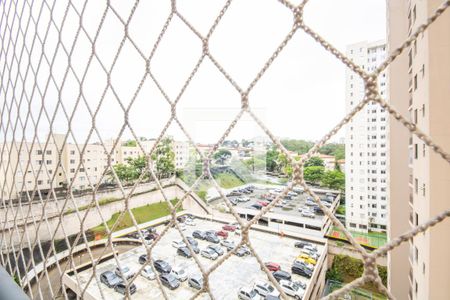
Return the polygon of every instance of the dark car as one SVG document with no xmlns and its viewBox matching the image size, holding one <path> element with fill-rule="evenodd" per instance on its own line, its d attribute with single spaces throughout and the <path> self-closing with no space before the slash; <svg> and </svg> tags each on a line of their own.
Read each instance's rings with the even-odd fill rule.
<svg viewBox="0 0 450 300">
<path fill-rule="evenodd" d="M 159 236 L 159 234 L 155 232 L 154 232 L 147 234 L 146 238 L 150 239 L 154 239 L 153 240 L 158 238 Z"/>
<path fill-rule="evenodd" d="M 302 241 L 297 241 L 299 242 L 295 242 L 294 246 L 297 248 L 304 248 L 306 246 L 311 245 L 311 243 Z"/>
<path fill-rule="evenodd" d="M 318 215 L 324 215 L 324 214 L 323 210 L 319 207 L 317 206 L 313 208 L 313 212 Z"/>
<path fill-rule="evenodd" d="M 195 230 L 192 234 L 193 237 L 198 239 L 205 240 L 206 238 L 206 234 L 204 232 L 197 230 Z"/>
<path fill-rule="evenodd" d="M 100 276 L 100 281 L 110 288 L 114 287 L 118 284 L 123 282 L 123 280 L 118 276 L 111 271 L 104 271 Z"/>
<path fill-rule="evenodd" d="M 154 263 L 155 269 L 160 273 L 165 274 L 170 273 L 172 269 L 170 265 L 170 264 L 163 260 L 156 260 Z"/>
<path fill-rule="evenodd" d="M 185 222 L 186 218 L 186 216 L 179 216 L 178 218 L 177 216 L 177 221 L 182 223 Z"/>
<path fill-rule="evenodd" d="M 250 208 L 252 208 L 260 210 L 264 207 L 263 206 L 259 204 L 256 203 L 250 206 Z"/>
<path fill-rule="evenodd" d="M 145 264 L 147 261 L 147 254 L 144 254 L 140 256 L 138 260 L 141 265 Z"/>
<path fill-rule="evenodd" d="M 294 263 L 291 268 L 292 273 L 307 277 L 308 278 L 310 278 L 312 275 L 312 271 L 309 269 L 304 265 L 300 263 L 294 262 Z"/>
<path fill-rule="evenodd" d="M 211 244 L 207 247 L 215 251 L 219 256 L 224 254 L 224 252 L 222 248 L 219 245 Z"/>
<path fill-rule="evenodd" d="M 282 270 L 279 270 L 272 273 L 272 274 L 277 281 L 279 282 L 281 280 L 291 280 L 291 274 L 287 272 Z"/>
<path fill-rule="evenodd" d="M 189 249 L 190 248 L 185 247 L 181 247 L 177 249 L 177 254 L 184 257 L 189 258 L 191 258 L 192 257 L 191 252 Z"/>
<path fill-rule="evenodd" d="M 156 233 L 156 228 L 154 227 L 150 227 L 152 226 L 146 228 L 146 229 L 150 235 L 151 232 L 152 233 Z"/>
<path fill-rule="evenodd" d="M 121 282 L 122 283 L 117 284 L 114 289 L 117 292 L 124 295 L 126 294 L 126 287 L 125 283 Z M 133 283 L 131 283 L 128 288 L 129 294 L 130 295 L 134 294 L 136 291 L 136 285 Z"/>
<path fill-rule="evenodd" d="M 187 236 L 186 238 L 190 245 L 193 246 L 198 246 L 198 241 L 193 238 L 194 237 Z"/>
<path fill-rule="evenodd" d="M 160 277 L 161 283 L 165 286 L 172 290 L 173 290 L 179 287 L 180 285 L 180 281 L 172 274 L 161 274 Z"/>
<path fill-rule="evenodd" d="M 219 239 L 216 235 L 208 234 L 205 239 L 209 242 L 211 242 L 217 244 L 221 241 Z"/>
</svg>

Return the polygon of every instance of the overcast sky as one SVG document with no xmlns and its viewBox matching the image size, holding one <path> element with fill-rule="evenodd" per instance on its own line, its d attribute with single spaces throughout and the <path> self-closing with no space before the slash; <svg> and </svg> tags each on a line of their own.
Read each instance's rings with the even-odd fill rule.
<svg viewBox="0 0 450 300">
<path fill-rule="evenodd" d="M 250 93 L 250 106 L 276 136 L 317 140 L 332 128 L 344 115 L 345 67 L 311 38 L 299 30 L 286 47 Z M 235 0 L 231 5 L 210 40 L 210 52 L 242 89 L 246 89 L 267 60 L 291 29 L 292 19 L 291 12 L 276 0 Z M 180 100 L 177 110 L 179 118 L 197 142 L 216 142 L 240 108 L 240 96 L 207 57 Z M 310 0 L 305 11 L 305 22 L 344 53 L 348 43 L 385 39 L 385 0 Z M 175 99 L 201 54 L 202 46 L 199 39 L 175 16 L 151 62 L 152 72 L 171 100 Z M 129 122 L 138 136 L 156 137 L 169 119 L 170 107 L 153 82 L 146 79 L 130 111 Z M 149 55 L 153 45 L 169 13 L 170 1 L 140 1 L 129 27 L 130 36 L 145 55 Z M 111 79 L 115 92 L 125 106 L 129 104 L 145 71 L 145 64 L 132 44 L 127 39 L 111 74 Z M 202 0 L 178 1 L 178 10 L 205 36 L 225 1 Z M 113 13 L 109 10 L 96 45 L 96 52 L 105 67 L 109 70 L 123 35 L 123 27 Z M 112 91 L 108 88 L 95 122 L 103 139 L 117 137 L 124 121 L 123 112 Z M 95 57 L 86 75 L 82 91 L 91 109 L 95 111 L 105 89 L 106 75 Z M 43 102 L 36 90 L 31 105 L 36 120 L 43 103 L 50 117 L 55 113 L 56 103 L 59 98 L 55 85 L 51 82 L 45 90 L 49 67 L 43 62 L 38 77 L 38 84 L 42 92 L 47 91 Z M 84 32 L 81 32 L 72 55 L 72 64 L 78 77 L 82 79 L 91 48 Z M 93 39 L 107 1 L 89 1 L 83 19 L 85 30 Z M 86 105 L 81 101 L 73 118 L 72 127 L 78 141 L 85 140 L 91 124 Z M 60 96 L 68 114 L 72 112 L 80 88 L 70 70 Z M 230 138 L 248 138 L 264 135 L 252 120 L 246 116 L 232 132 Z M 73 10 L 69 10 L 61 37 L 69 52 L 73 42 L 79 20 Z M 60 47 L 52 72 L 59 87 L 67 66 L 67 56 Z M 64 133 L 69 125 L 60 106 L 56 112 L 53 131 Z M 44 48 L 50 61 L 55 51 L 57 32 L 52 25 Z M 133 1 L 116 1 L 110 3 L 124 19 L 128 17 Z M 66 2 L 57 0 L 54 19 L 60 25 Z M 44 9 L 38 28 L 40 36 L 44 37 L 49 13 Z M 39 135 L 45 135 L 49 130 L 49 123 L 44 114 L 38 127 Z M 167 132 L 179 139 L 185 139 L 173 123 Z M 40 53 L 36 50 L 29 61 L 36 69 Z M 34 79 L 30 76 L 25 87 L 27 94 L 31 95 Z M 35 32 L 30 28 L 26 40 L 27 46 L 31 44 Z M 33 15 L 37 16 L 41 4 L 35 2 Z M 27 109 L 23 105 L 19 112 L 24 119 Z M 127 129 L 121 138 L 130 138 L 132 133 Z M 33 132 L 33 126 L 29 123 L 26 132 Z M 81 11 L 82 1 L 75 1 Z M 90 141 L 95 141 L 99 138 L 94 134 Z M 22 15 L 27 16 L 27 7 Z M 26 62 L 21 72 L 25 72 Z"/>
</svg>

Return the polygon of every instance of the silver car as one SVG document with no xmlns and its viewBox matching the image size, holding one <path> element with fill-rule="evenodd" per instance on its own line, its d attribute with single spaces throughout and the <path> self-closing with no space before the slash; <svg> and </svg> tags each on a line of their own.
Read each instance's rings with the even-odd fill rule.
<svg viewBox="0 0 450 300">
<path fill-rule="evenodd" d="M 202 249 L 201 254 L 202 256 L 212 260 L 216 260 L 218 258 L 218 254 L 212 249 L 211 248 L 207 248 L 203 250 Z"/>
<path fill-rule="evenodd" d="M 146 265 L 148 266 L 145 266 L 141 273 L 141 275 L 145 278 L 149 280 L 153 280 L 156 279 L 156 275 L 151 267 L 152 266 Z"/>
</svg>

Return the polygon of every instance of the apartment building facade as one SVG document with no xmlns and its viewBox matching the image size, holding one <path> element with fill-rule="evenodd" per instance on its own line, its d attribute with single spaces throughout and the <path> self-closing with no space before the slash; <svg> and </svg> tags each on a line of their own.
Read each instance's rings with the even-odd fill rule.
<svg viewBox="0 0 450 300">
<path fill-rule="evenodd" d="M 99 143 L 87 144 L 75 144 L 64 142 L 65 135 L 59 134 L 54 134 L 45 142 L 8 142 L 0 144 L 3 153 L 0 170 L 0 194 L 3 199 L 15 199 L 20 196 L 26 197 L 27 193 L 38 191 L 44 197 L 54 189 L 58 190 L 71 186 L 73 190 L 84 190 L 99 183 L 103 183 L 109 180 L 109 176 L 106 175 L 108 167 L 108 154 L 114 146 L 115 140 L 106 140 L 103 145 Z M 126 163 L 129 158 L 133 159 L 148 153 L 154 146 L 155 140 L 141 141 L 144 151 L 139 147 L 126 146 L 118 142 L 111 156 L 111 164 Z M 189 142 L 173 141 L 172 147 L 175 155 L 174 159 L 175 169 L 184 168 L 189 158 Z"/>
<path fill-rule="evenodd" d="M 391 64 L 389 70 L 391 102 L 401 114 L 410 116 L 410 122 L 415 124 L 439 145 L 448 152 L 450 147 L 450 12 L 448 8 L 424 33 L 419 35 L 416 41 Z M 450 166 L 421 140 L 416 136 L 411 134 L 391 116 L 391 127 L 390 170 L 391 178 L 390 191 L 391 199 L 390 206 L 389 235 L 391 239 L 424 222 L 450 208 Z M 389 252 L 388 258 L 389 276 L 389 289 L 399 299 L 449 299 L 450 291 L 450 257 L 449 253 L 450 243 L 450 220 L 446 219 L 441 223 L 418 235 L 408 242 Z M 388 47 L 391 52 L 397 48 L 430 17 L 443 1 L 439 0 L 413 0 L 409 1 L 388 1 L 387 11 L 388 15 Z"/>
<path fill-rule="evenodd" d="M 388 184 L 388 176 L 386 171 L 388 167 L 387 154 L 388 143 L 387 112 L 375 102 L 370 102 L 357 114 L 353 118 L 346 128 L 345 150 L 346 154 L 345 172 L 346 176 L 346 226 L 352 230 L 365 232 L 370 231 L 381 231 L 385 232 L 387 228 L 388 208 L 389 197 L 387 188 Z M 386 52 L 386 46 L 384 41 L 362 42 L 347 46 L 347 56 L 355 63 L 367 71 L 374 71 L 385 58 Z M 364 82 L 357 74 L 348 70 L 346 74 L 346 111 L 350 112 L 364 99 Z M 378 87 L 381 97 L 388 100 L 387 76 L 384 71 L 379 77 Z"/>
</svg>

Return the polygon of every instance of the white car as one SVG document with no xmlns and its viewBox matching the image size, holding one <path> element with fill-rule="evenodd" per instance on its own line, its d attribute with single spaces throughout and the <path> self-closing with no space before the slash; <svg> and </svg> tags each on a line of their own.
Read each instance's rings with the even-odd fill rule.
<svg viewBox="0 0 450 300">
<path fill-rule="evenodd" d="M 257 293 L 256 290 L 250 287 L 243 287 L 239 289 L 238 294 L 238 298 L 242 300 L 260 300 L 265 299 Z"/>
<path fill-rule="evenodd" d="M 315 214 L 312 212 L 308 210 L 303 210 L 302 209 L 301 216 L 311 218 L 315 218 Z"/>
<path fill-rule="evenodd" d="M 171 273 L 173 275 L 179 280 L 181 281 L 185 281 L 187 278 L 187 274 L 184 268 L 177 266 L 175 267 L 173 267 Z"/>
<path fill-rule="evenodd" d="M 262 281 L 255 281 L 253 288 L 259 294 L 264 297 L 266 297 L 269 295 L 277 297 L 281 294 L 273 287 L 273 286 L 266 282 Z"/>
<path fill-rule="evenodd" d="M 151 267 L 152 266 L 146 265 L 148 266 L 145 266 L 141 273 L 141 275 L 145 278 L 149 280 L 154 280 L 156 278 L 156 274 L 153 271 Z"/>
<path fill-rule="evenodd" d="M 201 255 L 206 258 L 213 260 L 216 260 L 218 258 L 218 254 L 212 249 L 211 248 L 207 248 L 201 251 Z"/>
<path fill-rule="evenodd" d="M 307 198 L 309 199 L 306 199 L 305 204 L 309 206 L 313 206 L 317 205 L 315 201 L 311 198 Z"/>
<path fill-rule="evenodd" d="M 172 246 L 177 249 L 183 247 L 187 247 L 185 243 L 183 242 L 185 241 L 180 240 L 176 240 L 172 242 Z"/>
<path fill-rule="evenodd" d="M 187 218 L 189 219 L 186 219 L 184 223 L 185 225 L 194 226 L 196 225 L 195 221 L 193 219 Z"/>
<path fill-rule="evenodd" d="M 128 279 L 132 278 L 135 274 L 135 272 L 127 266 L 117 266 L 115 270 L 115 274 L 121 278 L 125 278 Z"/>
<path fill-rule="evenodd" d="M 296 284 L 295 285 L 292 281 L 284 280 L 280 280 L 279 284 L 280 286 L 286 294 L 295 298 L 296 299 L 302 299 L 304 295 L 305 291 L 300 285 Z"/>
</svg>

